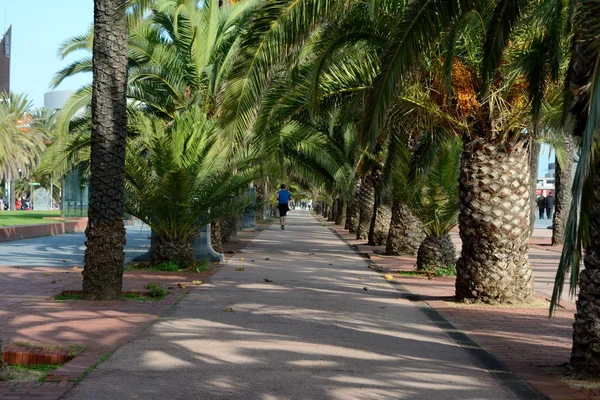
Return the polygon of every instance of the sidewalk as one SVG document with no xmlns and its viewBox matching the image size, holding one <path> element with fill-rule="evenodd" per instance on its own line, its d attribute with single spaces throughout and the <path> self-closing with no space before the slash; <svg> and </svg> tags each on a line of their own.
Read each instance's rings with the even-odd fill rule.
<svg viewBox="0 0 600 400">
<path fill-rule="evenodd" d="M 28 266 L 27 253 L 20 253 L 21 263 L 16 266 L 0 266 L 0 337 L 6 345 L 17 342 L 24 342 L 34 346 L 75 346 L 83 349 L 75 359 L 52 373 L 49 379 L 58 382 L 28 383 L 0 382 L 0 399 L 33 399 L 52 400 L 57 399 L 73 384 L 67 380 L 76 380 L 99 360 L 123 344 L 143 335 L 144 330 L 175 304 L 192 289 L 192 280 L 210 281 L 211 277 L 220 266 L 214 265 L 212 271 L 197 273 L 180 273 L 125 271 L 123 291 L 142 291 L 147 283 L 154 282 L 164 285 L 172 293 L 158 301 L 123 301 L 111 302 L 55 301 L 51 299 L 65 290 L 80 290 L 82 277 L 80 266 Z M 80 250 L 63 244 L 74 242 L 74 238 L 47 237 L 35 239 L 37 253 L 44 251 L 54 255 L 68 252 L 78 258 Z M 259 234 L 254 231 L 241 231 L 233 241 L 225 246 L 225 250 L 238 252 Z M 18 260 L 16 252 L 10 245 L 19 249 L 31 247 L 31 239 L 0 244 L 5 254 L 12 254 L 7 262 L 14 263 Z M 0 263 L 8 260 L 0 258 Z M 63 265 L 73 263 L 68 260 Z M 180 282 L 185 288 L 179 288 Z"/>
<path fill-rule="evenodd" d="M 135 340 L 119 348 L 113 355 L 67 393 L 65 399 L 265 399 L 365 399 L 535 399 L 541 397 L 511 372 L 489 371 L 433 322 L 415 303 L 403 297 L 377 273 L 368 269 L 365 260 L 306 212 L 297 210 L 290 213 L 286 230 L 282 231 L 275 225 L 264 231 L 241 254 L 237 254 L 212 278 L 211 283 L 195 289 Z M 502 374 L 506 379 L 496 380 Z"/>
<path fill-rule="evenodd" d="M 558 310 L 553 318 L 548 319 L 548 308 L 557 266 L 560 258 L 560 249 L 548 248 L 550 241 L 549 236 L 533 237 L 530 249 L 530 261 L 533 268 L 538 301 L 532 306 L 503 306 L 467 305 L 453 302 L 455 277 L 435 277 L 430 280 L 425 277 L 409 277 L 403 276 L 397 272 L 414 270 L 416 259 L 411 257 L 385 256 L 373 253 L 374 249 L 382 251 L 383 247 L 366 246 L 365 240 L 357 240 L 340 226 L 319 218 L 322 224 L 330 227 L 351 246 L 366 256 L 372 264 L 383 268 L 381 272 L 392 275 L 399 292 L 406 296 L 415 295 L 459 330 L 466 334 L 479 345 L 492 354 L 549 398 L 556 399 L 600 399 L 600 395 L 586 390 L 576 391 L 549 375 L 548 369 L 566 364 L 570 355 L 575 306 L 573 299 L 569 299 L 567 284 L 563 292 L 562 310 Z M 460 250 L 460 239 L 457 233 L 453 233 L 453 240 Z"/>
</svg>

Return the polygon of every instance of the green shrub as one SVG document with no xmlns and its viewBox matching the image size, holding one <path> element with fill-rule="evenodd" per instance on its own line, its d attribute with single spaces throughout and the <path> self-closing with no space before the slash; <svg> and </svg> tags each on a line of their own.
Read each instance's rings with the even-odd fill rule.
<svg viewBox="0 0 600 400">
<path fill-rule="evenodd" d="M 158 298 L 166 296 L 169 293 L 168 290 L 161 285 L 153 282 L 151 282 L 144 287 L 149 290 L 149 296 L 154 298 Z"/>
<path fill-rule="evenodd" d="M 180 270 L 181 269 L 180 265 L 176 262 L 172 261 L 166 261 L 168 262 L 163 262 L 153 267 L 152 266 L 152 270 L 159 271 L 176 272 Z"/>
</svg>

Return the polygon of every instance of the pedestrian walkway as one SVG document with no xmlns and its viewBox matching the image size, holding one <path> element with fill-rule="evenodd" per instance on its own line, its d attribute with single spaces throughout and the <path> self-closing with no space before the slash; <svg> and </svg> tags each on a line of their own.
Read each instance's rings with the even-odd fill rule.
<svg viewBox="0 0 600 400">
<path fill-rule="evenodd" d="M 536 398 L 536 394 L 507 371 L 510 380 L 501 381 L 431 320 L 418 305 L 400 296 L 396 289 L 375 272 L 368 269 L 366 262 L 333 233 L 304 210 L 290 212 L 285 232 L 275 225 L 264 231 L 242 252 L 238 252 L 208 283 L 194 290 L 134 341 L 123 346 L 66 394 L 66 399 L 267 399 L 495 399 Z"/>
</svg>

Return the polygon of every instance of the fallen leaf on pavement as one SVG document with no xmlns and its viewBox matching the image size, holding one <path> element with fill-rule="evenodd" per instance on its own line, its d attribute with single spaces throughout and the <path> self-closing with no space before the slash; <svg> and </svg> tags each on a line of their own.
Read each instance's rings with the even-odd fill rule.
<svg viewBox="0 0 600 400">
<path fill-rule="evenodd" d="M 58 281 L 54 280 L 56 281 L 52 281 L 49 283 L 54 284 Z"/>
<path fill-rule="evenodd" d="M 390 274 L 385 274 L 384 276 L 387 281 L 393 281 L 395 279 L 394 276 L 393 276 Z"/>
<path fill-rule="evenodd" d="M 21 269 L 23 267 L 19 266 L 14 266 L 13 268 L 17 269 Z"/>
<path fill-rule="evenodd" d="M 178 283 L 177 287 L 178 285 L 178 287 L 184 289 L 182 288 L 186 288 L 186 285 L 184 285 L 180 283 Z"/>
<path fill-rule="evenodd" d="M 271 282 L 273 281 L 267 278 L 264 278 L 264 281 L 267 282 Z"/>
<path fill-rule="evenodd" d="M 369 290 L 365 287 L 362 288 L 366 291 L 367 291 Z"/>
<path fill-rule="evenodd" d="M 264 259 L 267 260 L 267 261 L 271 259 L 268 257 Z"/>
<path fill-rule="evenodd" d="M 202 281 L 192 281 L 193 285 L 201 285 L 205 283 Z"/>
<path fill-rule="evenodd" d="M 236 271 L 241 272 L 246 270 L 242 267 L 238 268 L 236 268 Z"/>
<path fill-rule="evenodd" d="M 44 276 L 51 276 L 52 274 L 48 272 L 44 273 Z"/>
<path fill-rule="evenodd" d="M 255 262 L 256 261 L 252 259 L 251 262 Z"/>
<path fill-rule="evenodd" d="M 225 310 L 225 312 L 234 312 L 234 309 L 231 307 L 226 307 Z"/>
<path fill-rule="evenodd" d="M 241 261 L 245 261 L 245 258 L 240 258 Z"/>
</svg>

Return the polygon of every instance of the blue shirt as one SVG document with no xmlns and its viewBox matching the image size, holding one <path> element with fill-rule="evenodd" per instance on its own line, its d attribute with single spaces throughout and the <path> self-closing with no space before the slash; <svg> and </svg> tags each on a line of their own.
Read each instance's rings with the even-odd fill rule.
<svg viewBox="0 0 600 400">
<path fill-rule="evenodd" d="M 289 201 L 291 197 L 291 193 L 285 189 L 283 189 L 277 192 L 279 196 L 279 204 L 287 204 Z"/>
</svg>

